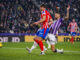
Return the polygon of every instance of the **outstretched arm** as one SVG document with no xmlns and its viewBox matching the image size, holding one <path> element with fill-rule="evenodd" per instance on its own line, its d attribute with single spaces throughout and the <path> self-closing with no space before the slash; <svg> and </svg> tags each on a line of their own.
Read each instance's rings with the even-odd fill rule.
<svg viewBox="0 0 80 60">
<path fill-rule="evenodd" d="M 65 17 L 64 16 L 64 20 L 67 20 L 69 18 L 69 14 L 70 6 L 68 6 L 67 9 L 67 13 Z"/>
<path fill-rule="evenodd" d="M 32 24 L 36 24 L 37 25 L 45 21 L 46 20 L 46 16 L 44 14 L 43 18 L 38 21 Z"/>
<path fill-rule="evenodd" d="M 67 29 L 68 32 L 70 27 L 70 22 Z"/>
</svg>

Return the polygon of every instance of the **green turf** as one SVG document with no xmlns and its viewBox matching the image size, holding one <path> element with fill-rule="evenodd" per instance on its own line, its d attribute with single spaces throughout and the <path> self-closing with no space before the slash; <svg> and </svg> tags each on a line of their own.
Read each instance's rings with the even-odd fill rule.
<svg viewBox="0 0 80 60">
<path fill-rule="evenodd" d="M 24 43 L 3 43 L 3 47 L 1 48 L 0 49 L 0 60 L 80 60 L 80 42 L 75 42 L 73 45 L 67 42 L 63 43 L 60 43 L 56 44 L 56 48 L 60 48 L 59 49 L 63 48 L 64 50 L 65 51 L 72 51 L 74 52 L 64 52 L 64 54 L 54 53 L 53 54 L 49 48 L 45 53 L 45 55 L 41 56 L 40 54 L 40 50 L 38 46 L 37 48 L 33 50 L 31 54 L 28 53 L 25 48 L 27 47 L 25 46 L 32 47 L 30 46 L 34 43 L 26 43 L 22 42 Z M 45 43 L 43 44 L 47 46 Z M 77 51 L 79 52 L 76 52 Z"/>
</svg>

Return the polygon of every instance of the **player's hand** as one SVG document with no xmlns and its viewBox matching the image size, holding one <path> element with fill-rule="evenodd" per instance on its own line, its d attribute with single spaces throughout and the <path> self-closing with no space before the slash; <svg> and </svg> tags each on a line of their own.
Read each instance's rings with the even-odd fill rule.
<svg viewBox="0 0 80 60">
<path fill-rule="evenodd" d="M 36 22 L 32 24 L 38 25 L 38 22 Z"/>
<path fill-rule="evenodd" d="M 30 24 L 30 26 L 33 26 L 35 24 Z"/>
<path fill-rule="evenodd" d="M 70 8 L 70 5 L 68 5 L 67 10 L 71 9 Z"/>
</svg>

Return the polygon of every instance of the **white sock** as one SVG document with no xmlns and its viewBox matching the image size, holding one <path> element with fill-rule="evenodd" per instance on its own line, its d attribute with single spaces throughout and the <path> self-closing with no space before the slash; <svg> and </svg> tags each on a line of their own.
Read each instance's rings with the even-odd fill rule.
<svg viewBox="0 0 80 60">
<path fill-rule="evenodd" d="M 63 49 L 56 49 L 58 53 L 63 52 Z"/>
<path fill-rule="evenodd" d="M 44 45 L 44 51 L 48 50 L 47 49 Z"/>
<path fill-rule="evenodd" d="M 48 43 L 48 48 L 50 48 L 50 44 L 48 40 L 46 40 L 47 45 Z"/>
<path fill-rule="evenodd" d="M 32 51 L 32 50 L 36 48 L 37 44 L 34 40 L 34 43 L 30 50 Z"/>
</svg>

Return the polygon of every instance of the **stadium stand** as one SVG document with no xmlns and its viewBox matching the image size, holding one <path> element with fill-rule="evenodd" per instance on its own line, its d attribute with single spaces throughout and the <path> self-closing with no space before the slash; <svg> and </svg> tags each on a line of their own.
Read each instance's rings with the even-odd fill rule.
<svg viewBox="0 0 80 60">
<path fill-rule="evenodd" d="M 46 4 L 47 8 L 47 9 L 51 14 L 54 20 L 54 14 L 56 11 L 60 12 L 62 17 L 64 16 L 66 12 L 66 8 L 68 4 L 71 6 L 70 13 L 70 17 L 68 21 L 64 21 L 62 25 L 61 26 L 60 30 L 62 30 L 59 32 L 64 33 L 68 33 L 67 28 L 68 24 L 71 22 L 72 18 L 75 18 L 77 23 L 78 23 L 79 31 L 80 33 L 80 8 L 79 4 L 80 6 L 80 1 L 78 0 L 66 0 L 68 1 L 64 0 L 0 0 L 0 8 L 1 6 L 0 11 L 0 33 L 35 33 L 39 26 L 30 26 L 30 24 L 40 19 L 40 11 L 38 7 L 37 6 L 43 3 Z M 36 2 L 36 3 L 33 2 L 37 1 Z"/>
</svg>

